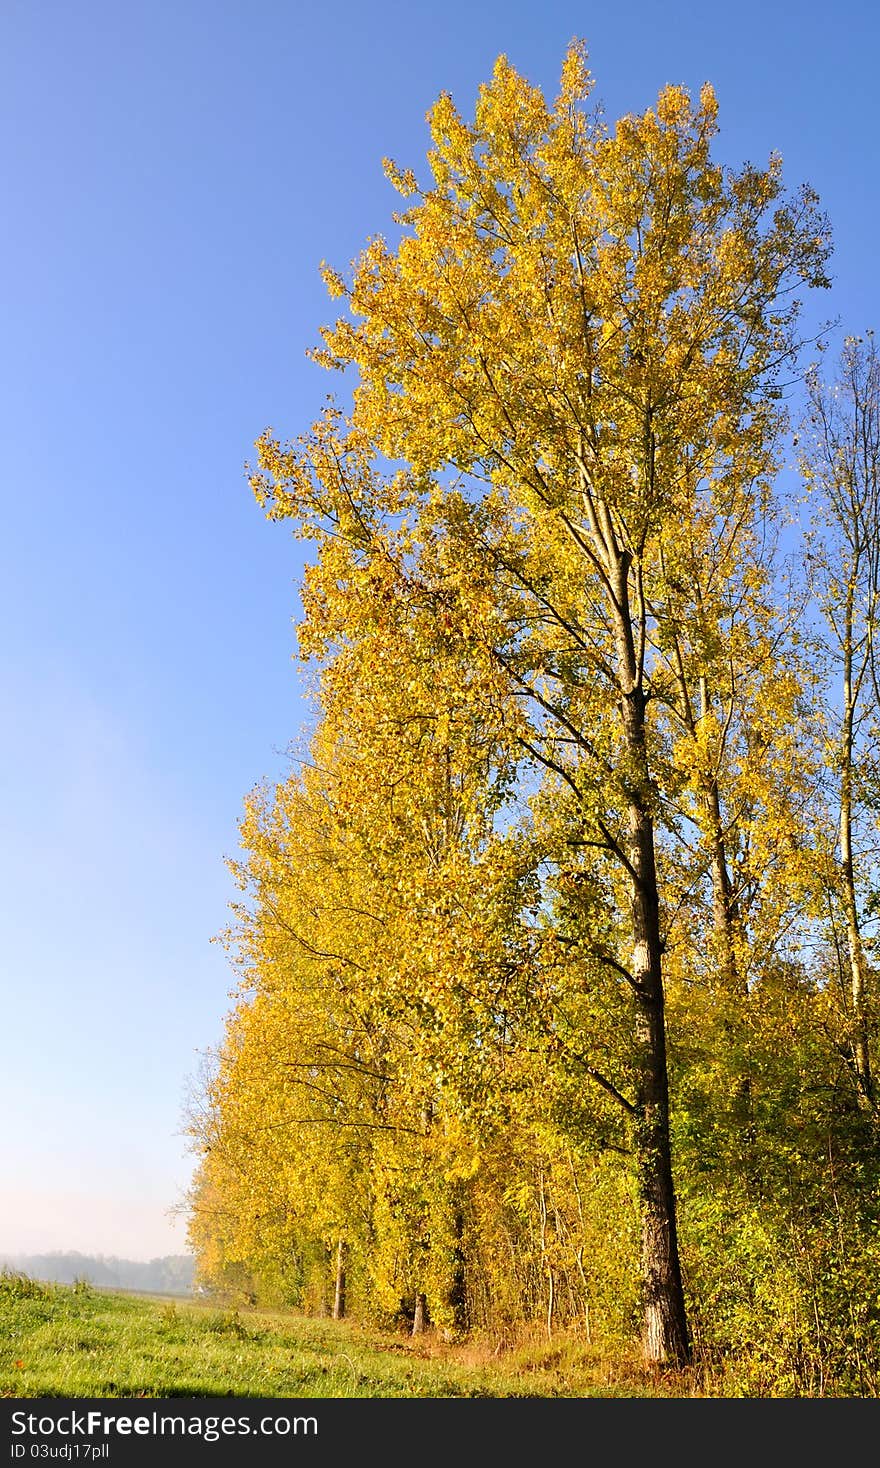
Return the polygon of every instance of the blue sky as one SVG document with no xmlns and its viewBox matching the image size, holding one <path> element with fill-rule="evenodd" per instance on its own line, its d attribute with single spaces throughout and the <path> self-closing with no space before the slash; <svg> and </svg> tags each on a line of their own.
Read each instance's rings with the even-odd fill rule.
<svg viewBox="0 0 880 1468">
<path fill-rule="evenodd" d="M 388 228 L 396 198 L 380 171 L 383 154 L 419 170 L 426 146 L 425 111 L 443 88 L 468 112 L 499 51 L 551 93 L 567 41 L 584 35 L 608 118 L 649 105 L 663 83 L 715 83 L 720 105 L 719 157 L 733 164 L 782 151 L 788 183 L 812 182 L 835 228 L 834 288 L 818 310 L 855 332 L 880 323 L 876 260 L 880 182 L 874 96 L 880 25 L 873 3 L 795 3 L 578 5 L 564 1 L 310 6 L 270 0 L 130 0 L 120 3 L 6 0 L 0 19 L 0 101 L 5 227 L 0 238 L 2 476 L 0 718 L 0 990 L 3 1008 L 0 1252 L 69 1247 L 142 1258 L 183 1248 L 183 1225 L 167 1216 L 187 1184 L 191 1163 L 178 1130 L 185 1085 L 202 1049 L 219 1039 L 232 978 L 213 936 L 224 925 L 233 891 L 223 857 L 235 851 L 242 797 L 258 780 L 284 773 L 284 748 L 308 714 L 292 656 L 302 547 L 259 515 L 242 472 L 256 436 L 269 424 L 284 436 L 307 427 L 334 383 L 304 356 L 330 312 L 317 271 L 321 258 L 344 270 L 368 234 Z"/>
</svg>

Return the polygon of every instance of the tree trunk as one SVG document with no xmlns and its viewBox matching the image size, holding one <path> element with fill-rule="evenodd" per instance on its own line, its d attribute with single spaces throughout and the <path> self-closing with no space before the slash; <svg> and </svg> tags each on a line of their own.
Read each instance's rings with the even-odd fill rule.
<svg viewBox="0 0 880 1468">
<path fill-rule="evenodd" d="M 424 1333 L 427 1327 L 427 1301 L 424 1293 L 420 1292 L 416 1294 L 412 1331 L 412 1335 L 414 1336 Z"/>
<path fill-rule="evenodd" d="M 721 975 L 733 994 L 740 989 L 735 943 L 735 920 L 733 899 L 722 818 L 721 799 L 717 776 L 707 776 L 705 781 L 702 795 L 710 849 L 710 872 L 712 891 L 713 930 L 719 953 Z M 701 719 L 710 713 L 710 697 L 707 676 L 701 675 L 699 682 Z M 696 735 L 698 726 L 691 720 L 691 733 Z"/>
<path fill-rule="evenodd" d="M 713 930 L 726 1002 L 742 1005 L 749 999 L 747 979 L 741 975 L 736 946 L 738 917 L 732 891 L 722 817 L 721 799 L 717 778 L 711 778 L 704 789 L 704 804 L 711 851 L 710 872 L 712 888 Z M 755 1133 L 753 1115 L 751 1077 L 747 1071 L 738 1075 L 736 1086 L 736 1102 L 744 1141 L 754 1142 Z M 723 1029 L 732 1046 L 742 1037 L 742 1014 L 731 1009 L 723 1024 Z M 707 679 L 701 678 L 702 714 L 707 714 L 709 706 Z"/>
<path fill-rule="evenodd" d="M 852 791 L 853 731 L 855 715 L 851 663 L 852 612 L 848 602 L 846 629 L 847 643 L 844 650 L 844 722 L 842 742 L 842 768 L 840 792 L 840 844 L 844 907 L 849 962 L 852 1011 L 851 1030 L 852 1060 L 862 1106 L 872 1107 L 874 1099 L 869 1050 L 865 955 L 861 936 L 856 895 L 852 830 Z"/>
<path fill-rule="evenodd" d="M 332 1316 L 333 1320 L 341 1320 L 345 1318 L 346 1304 L 346 1279 L 347 1245 L 341 1238 L 337 1244 L 336 1261 L 336 1273 L 334 1302 Z"/>
<path fill-rule="evenodd" d="M 644 1357 L 649 1364 L 686 1365 L 691 1356 L 677 1239 L 676 1205 L 671 1162 L 668 1083 L 658 903 L 657 898 L 652 824 L 644 812 L 634 807 L 630 811 L 630 857 L 634 870 L 632 889 L 634 953 L 633 976 L 638 986 L 636 1018 L 637 1060 L 637 1096 L 633 1130 L 641 1219 L 641 1259 Z"/>
<path fill-rule="evenodd" d="M 726 986 L 735 994 L 741 988 L 738 971 L 734 935 L 735 928 L 731 886 L 721 820 L 720 799 L 717 784 L 713 781 L 705 795 L 710 832 L 711 849 L 710 872 L 712 888 L 713 918 L 713 929 L 719 952 L 721 973 Z"/>
<path fill-rule="evenodd" d="M 634 642 L 629 595 L 629 557 L 621 552 L 616 559 L 614 593 L 620 705 L 625 751 L 624 785 L 628 805 L 627 868 L 630 881 L 633 951 L 632 969 L 636 1006 L 636 1100 L 632 1127 L 641 1214 L 641 1260 L 644 1356 L 648 1364 L 684 1366 L 690 1360 L 690 1344 L 677 1240 L 676 1205 L 672 1171 L 660 920 L 652 810 L 653 792 L 648 763 L 641 661 Z"/>
<path fill-rule="evenodd" d="M 453 1200 L 453 1216 L 452 1220 L 454 1240 L 451 1275 L 448 1302 L 452 1312 L 454 1332 L 460 1335 L 465 1334 L 468 1327 L 466 1275 L 466 1263 L 464 1247 L 464 1214 L 459 1185 L 455 1186 Z"/>
</svg>

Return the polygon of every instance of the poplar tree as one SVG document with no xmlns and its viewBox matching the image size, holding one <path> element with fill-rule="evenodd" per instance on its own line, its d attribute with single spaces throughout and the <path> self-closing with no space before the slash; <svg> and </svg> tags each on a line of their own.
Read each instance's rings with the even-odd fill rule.
<svg viewBox="0 0 880 1468">
<path fill-rule="evenodd" d="M 584 976 L 598 967 L 616 987 L 626 1019 L 626 1055 L 611 1076 L 597 1051 L 581 1056 L 581 1074 L 618 1107 L 632 1148 L 640 1211 L 644 1349 L 648 1362 L 686 1363 L 690 1348 L 678 1246 L 669 1113 L 664 956 L 676 902 L 664 888 L 661 853 L 680 834 L 673 809 L 683 778 L 671 751 L 669 704 L 693 727 L 719 712 L 708 651 L 695 646 L 689 669 L 671 677 L 676 640 L 712 613 L 709 579 L 680 579 L 683 526 L 707 566 L 773 479 L 783 421 L 777 373 L 794 355 L 801 288 L 826 285 L 827 230 L 811 190 L 785 195 L 779 159 L 733 172 L 712 159 L 718 105 L 708 84 L 695 103 L 681 86 L 664 87 L 654 106 L 609 128 L 593 105 L 584 49 L 571 46 L 552 105 L 501 56 L 468 124 L 445 94 L 430 112 L 429 182 L 388 161 L 387 174 L 406 201 L 395 243 L 373 236 L 348 279 L 328 267 L 327 288 L 347 305 L 315 355 L 326 367 L 354 371 L 353 402 L 290 443 L 264 434 L 252 488 L 271 518 L 291 518 L 319 547 L 305 584 L 305 644 L 323 658 L 329 681 L 369 725 L 370 670 L 352 651 L 368 639 L 376 663 L 427 668 L 441 646 L 452 648 L 462 671 L 448 711 L 486 722 L 489 742 L 515 770 L 521 794 L 557 809 L 560 844 L 583 861 L 573 873 L 596 897 L 581 907 Z M 728 897 L 711 780 L 701 786 L 719 913 Z M 558 924 L 552 893 L 562 868 L 553 862 L 537 906 L 543 923 Z M 681 708 L 684 687 L 703 687 L 698 712 Z M 597 943 L 594 916 L 604 902 L 615 909 Z M 579 906 L 567 904 L 565 941 Z"/>
</svg>

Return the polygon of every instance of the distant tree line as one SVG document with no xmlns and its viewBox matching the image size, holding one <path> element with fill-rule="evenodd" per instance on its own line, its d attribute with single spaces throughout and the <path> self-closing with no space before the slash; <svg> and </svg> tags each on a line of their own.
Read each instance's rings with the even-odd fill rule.
<svg viewBox="0 0 880 1468">
<path fill-rule="evenodd" d="M 21 1272 L 37 1280 L 69 1284 L 81 1281 L 112 1288 L 185 1295 L 193 1291 L 195 1260 L 191 1255 L 171 1255 L 140 1261 L 101 1255 L 93 1256 L 74 1251 L 63 1251 L 39 1254 L 6 1256 L 0 1260 L 0 1269 Z"/>
</svg>

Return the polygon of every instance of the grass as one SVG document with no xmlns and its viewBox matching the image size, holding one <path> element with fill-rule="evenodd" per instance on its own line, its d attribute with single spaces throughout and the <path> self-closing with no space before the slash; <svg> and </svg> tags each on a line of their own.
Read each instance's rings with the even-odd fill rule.
<svg viewBox="0 0 880 1468">
<path fill-rule="evenodd" d="M 632 1357 L 605 1357 L 571 1340 L 534 1341 L 506 1351 L 489 1341 L 452 1346 L 433 1338 L 391 1337 L 356 1325 L 257 1309 L 240 1310 L 103 1292 L 88 1287 L 42 1284 L 20 1275 L 0 1275 L 0 1397 L 172 1397 L 219 1396 L 283 1398 L 398 1397 L 614 1397 L 705 1395 L 686 1376 L 653 1378 Z"/>
</svg>

